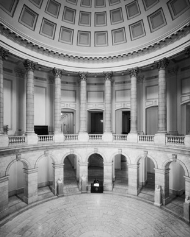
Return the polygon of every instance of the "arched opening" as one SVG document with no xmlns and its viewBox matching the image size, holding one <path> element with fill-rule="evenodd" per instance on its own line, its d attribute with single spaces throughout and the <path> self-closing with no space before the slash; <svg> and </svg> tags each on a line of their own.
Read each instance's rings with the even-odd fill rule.
<svg viewBox="0 0 190 237">
<path fill-rule="evenodd" d="M 155 183 L 155 169 L 154 171 L 155 166 L 153 161 L 149 157 L 145 157 L 140 159 L 138 165 L 139 163 L 139 196 L 148 200 L 154 202 Z"/>
<path fill-rule="evenodd" d="M 104 178 L 104 169 L 103 160 L 102 156 L 96 153 L 94 154 L 93 154 L 89 157 L 88 162 L 88 184 L 90 188 L 91 183 L 93 183 L 95 179 L 100 180 L 98 181 L 103 182 Z M 90 190 L 89 188 L 88 190 Z"/>
<path fill-rule="evenodd" d="M 52 160 L 49 156 L 45 156 L 41 158 L 38 163 L 38 200 L 41 200 L 47 198 L 52 197 L 54 196 L 52 192 L 53 178 L 53 169 Z"/>
<path fill-rule="evenodd" d="M 25 175 L 23 171 L 23 163 L 20 161 L 15 161 L 11 166 L 9 170 L 9 174 L 8 189 L 9 204 L 8 205 L 9 209 L 13 208 L 14 210 L 14 211 L 23 207 L 27 205 L 24 201 L 25 184 Z"/>
<path fill-rule="evenodd" d="M 150 107 L 146 109 L 146 134 L 149 135 L 155 135 L 157 133 L 158 129 L 158 106 L 152 106 L 154 107 Z"/>
<path fill-rule="evenodd" d="M 68 194 L 72 192 L 72 193 L 80 191 L 78 189 L 78 160 L 76 155 L 72 154 L 71 154 L 67 156 L 66 157 L 64 160 L 64 194 Z"/>
<path fill-rule="evenodd" d="M 178 215 L 182 217 L 183 215 L 183 204 L 185 200 L 185 178 L 184 180 L 185 173 L 184 169 L 181 165 L 180 163 L 176 162 L 173 161 L 167 165 L 167 169 L 169 169 L 169 174 L 166 179 L 166 198 L 168 197 L 168 201 L 166 201 L 166 207 L 177 214 Z M 167 185 L 168 182 L 169 185 Z"/>
<path fill-rule="evenodd" d="M 124 191 L 126 192 L 128 188 L 128 166 L 127 159 L 124 155 L 120 154 L 116 154 L 114 158 L 113 165 L 114 171 L 113 169 L 114 179 L 114 185 L 113 183 L 114 189 L 112 190 L 117 191 Z"/>
</svg>

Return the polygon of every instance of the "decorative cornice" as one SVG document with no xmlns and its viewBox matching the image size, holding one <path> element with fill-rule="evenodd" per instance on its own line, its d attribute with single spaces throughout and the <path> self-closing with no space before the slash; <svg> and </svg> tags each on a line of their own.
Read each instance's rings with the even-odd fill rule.
<svg viewBox="0 0 190 237">
<path fill-rule="evenodd" d="M 31 38 L 19 31 L 0 17 L 0 30 L 1 34 L 23 46 L 31 49 L 36 50 L 43 55 L 47 53 L 50 57 L 52 55 L 53 57 L 71 61 L 76 62 L 76 61 L 83 62 L 90 62 L 94 61 L 98 63 L 104 62 L 111 62 L 117 60 L 121 61 L 129 57 L 133 57 L 133 55 L 138 56 L 147 52 L 149 53 L 166 46 L 174 42 L 184 36 L 190 33 L 190 18 L 188 18 L 174 29 L 157 38 L 152 41 L 138 47 L 131 49 L 127 49 L 121 53 L 115 55 L 87 57 L 79 55 L 70 55 L 66 52 L 57 49 L 48 45 L 42 43 Z"/>
<path fill-rule="evenodd" d="M 113 72 L 104 72 L 104 77 L 105 81 L 108 80 L 112 80 Z"/>
<path fill-rule="evenodd" d="M 53 68 L 52 72 L 55 78 L 59 77 L 60 78 L 61 78 L 62 72 L 62 71 L 56 68 Z"/>
<path fill-rule="evenodd" d="M 27 59 L 26 59 L 23 64 L 27 72 L 28 71 L 34 71 L 35 69 L 35 63 Z"/>
<path fill-rule="evenodd" d="M 168 67 L 169 61 L 167 58 L 164 58 L 162 59 L 157 62 L 156 61 L 157 67 L 159 70 L 162 69 L 166 69 L 167 65 Z"/>
<path fill-rule="evenodd" d="M 4 60 L 8 57 L 8 50 L 6 50 L 2 47 L 0 47 L 0 57 L 3 61 Z"/>
<path fill-rule="evenodd" d="M 129 70 L 130 77 L 137 77 L 139 72 L 139 68 L 133 68 Z"/>
</svg>

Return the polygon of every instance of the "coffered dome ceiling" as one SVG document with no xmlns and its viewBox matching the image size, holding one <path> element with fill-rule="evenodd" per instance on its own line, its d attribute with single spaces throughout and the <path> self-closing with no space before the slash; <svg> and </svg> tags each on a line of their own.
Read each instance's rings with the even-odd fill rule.
<svg viewBox="0 0 190 237">
<path fill-rule="evenodd" d="M 43 53 L 46 51 L 58 56 L 68 57 L 71 61 L 75 59 L 97 60 L 119 58 L 127 57 L 135 52 L 142 52 L 170 39 L 179 32 L 189 27 L 190 17 L 190 0 L 109 0 L 26 0 L 0 0 L 0 13 L 1 33 L 4 35 L 11 32 L 13 42 L 20 45 L 21 43 L 33 50 Z"/>
</svg>

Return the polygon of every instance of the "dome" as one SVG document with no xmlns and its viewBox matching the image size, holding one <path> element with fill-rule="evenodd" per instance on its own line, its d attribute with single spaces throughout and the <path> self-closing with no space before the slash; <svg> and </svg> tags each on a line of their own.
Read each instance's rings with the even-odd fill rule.
<svg viewBox="0 0 190 237">
<path fill-rule="evenodd" d="M 86 70 L 90 71 L 125 70 L 127 64 L 130 68 L 134 63 L 138 66 L 149 64 L 155 61 L 155 57 L 170 56 L 177 53 L 183 49 L 176 48 L 173 35 L 186 31 L 189 25 L 190 16 L 190 4 L 188 0 L 179 1 L 151 0 L 138 0 L 140 1 L 119 0 L 33 0 L 21 1 L 15 0 L 3 0 L 0 4 L 0 21 L 2 34 L 9 34 L 9 39 L 2 37 L 3 46 L 23 58 L 28 58 L 30 54 L 33 56 L 32 60 L 44 65 L 48 66 L 48 62 L 57 63 L 53 66 L 64 68 L 71 71 L 82 71 Z M 185 47 L 184 42 L 188 42 L 189 36 L 185 39 L 183 34 L 183 46 Z M 148 60 L 144 55 L 149 53 Z M 176 50 L 171 52 L 171 48 Z"/>
</svg>

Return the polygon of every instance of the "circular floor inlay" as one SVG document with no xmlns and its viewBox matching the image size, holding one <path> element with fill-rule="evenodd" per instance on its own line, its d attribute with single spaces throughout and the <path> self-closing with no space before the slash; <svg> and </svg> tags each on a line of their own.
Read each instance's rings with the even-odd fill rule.
<svg viewBox="0 0 190 237">
<path fill-rule="evenodd" d="M 156 237 L 165 236 L 172 237 L 176 236 L 185 237 L 190 236 L 190 227 L 184 222 L 159 208 L 144 202 L 134 199 L 121 196 L 105 194 L 82 194 L 58 198 L 34 207 L 20 214 L 0 228 L 0 237 L 18 236 L 29 237 L 43 237 L 41 236 L 50 237 L 134 237 L 148 237 L 152 236 Z"/>
</svg>

